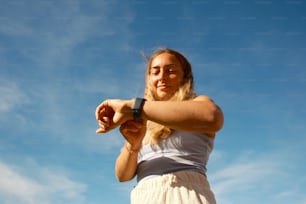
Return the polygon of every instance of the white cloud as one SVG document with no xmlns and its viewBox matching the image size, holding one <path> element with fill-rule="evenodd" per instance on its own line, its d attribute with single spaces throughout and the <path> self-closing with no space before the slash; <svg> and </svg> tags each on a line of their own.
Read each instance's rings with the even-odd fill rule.
<svg viewBox="0 0 306 204">
<path fill-rule="evenodd" d="M 117 7 L 117 2 L 113 1 L 111 4 L 105 1 L 95 1 L 90 4 L 84 4 L 77 1 L 66 1 L 55 4 L 40 5 L 41 9 L 32 14 L 34 17 L 39 18 L 44 11 L 50 14 L 47 17 L 42 19 L 39 27 L 28 24 L 28 25 L 37 35 L 33 35 L 35 44 L 32 45 L 32 52 L 24 52 L 23 54 L 41 66 L 54 70 L 58 70 L 60 65 L 62 70 L 68 62 L 69 63 L 75 53 L 73 52 L 82 52 L 82 57 L 86 58 L 86 55 L 93 55 L 95 48 L 99 54 L 102 55 L 112 49 L 126 50 L 129 45 L 127 38 L 130 38 L 128 26 L 133 20 L 134 17 L 127 11 L 130 9 L 124 8 L 123 10 Z M 97 39 L 98 37 L 99 43 L 86 46 L 87 51 L 82 49 L 85 47 L 77 47 L 77 46 L 88 43 L 90 44 L 92 39 Z M 118 10 L 119 9 L 122 16 L 127 16 L 127 18 L 119 23 L 114 17 L 117 16 Z M 116 42 L 110 42 L 108 37 L 118 35 Z M 102 44 L 101 42 L 106 42 Z"/>
<path fill-rule="evenodd" d="M 72 180 L 63 173 L 56 171 L 47 169 L 46 167 L 42 167 L 35 164 L 30 165 L 27 169 L 24 165 L 22 168 L 17 166 L 8 164 L 0 161 L 0 171 L 1 175 L 0 180 L 0 199 L 3 203 L 7 204 L 11 203 L 30 204 L 38 203 L 42 204 L 61 203 L 85 203 L 85 199 L 83 194 L 86 190 L 86 185 Z"/>
<path fill-rule="evenodd" d="M 215 189 L 216 193 L 221 194 L 225 192 L 244 190 L 250 190 L 256 188 L 258 183 L 259 182 L 273 175 L 275 176 L 280 174 L 277 163 L 269 161 L 261 160 L 263 161 L 254 161 L 254 158 L 250 158 L 250 160 L 248 161 L 234 163 L 215 173 L 210 177 L 214 180 L 215 184 Z M 235 188 L 231 187 L 235 186 Z"/>
<path fill-rule="evenodd" d="M 17 107 L 21 106 L 27 103 L 29 103 L 29 99 L 21 90 L 17 84 L 12 81 L 4 80 L 5 79 L 0 79 L 0 94 L 1 98 L 0 103 L 0 113 L 3 112 L 9 112 L 13 110 Z"/>
<path fill-rule="evenodd" d="M 221 203 L 225 203 L 229 204 L 234 203 L 259 203 L 300 203 L 299 200 L 305 199 L 301 193 L 304 185 L 302 181 L 298 182 L 295 177 L 296 172 L 300 165 L 298 162 L 301 156 L 298 154 L 294 154 L 294 151 L 290 151 L 291 153 L 287 154 L 286 148 L 282 148 L 281 151 L 275 149 L 270 152 L 240 152 L 237 159 L 228 159 L 233 157 L 217 151 L 217 160 L 221 160 L 219 162 L 213 161 L 213 167 L 218 162 L 218 170 L 214 167 L 209 169 L 210 174 L 208 176 L 217 199 Z M 261 198 L 264 194 L 265 198 Z M 220 163 L 224 163 L 221 166 Z"/>
</svg>

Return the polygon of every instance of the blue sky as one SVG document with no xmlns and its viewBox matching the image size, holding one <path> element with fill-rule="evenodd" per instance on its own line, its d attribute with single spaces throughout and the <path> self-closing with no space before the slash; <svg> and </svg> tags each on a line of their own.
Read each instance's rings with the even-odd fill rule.
<svg viewBox="0 0 306 204">
<path fill-rule="evenodd" d="M 60 204 L 65 203 L 86 204 L 110 203 L 108 204 L 129 203 L 129 193 L 136 182 L 120 183 L 115 180 L 114 163 L 124 141 L 117 130 L 105 135 L 95 135 L 97 126 L 94 116 L 95 106 L 107 98 L 120 98 L 127 99 L 143 95 L 145 64 L 140 53 L 151 54 L 156 48 L 165 47 L 176 49 L 186 55 L 193 66 L 197 93 L 211 96 L 222 108 L 225 116 L 225 124 L 215 140 L 215 148 L 208 165 L 208 177 L 219 204 L 287 203 L 306 204 L 306 161 L 305 157 L 306 91 L 306 2 L 301 0 L 259 0 L 239 1 L 231 0 L 151 1 L 137 0 L 129 1 L 70 0 L 54 1 L 50 0 L 8 1 L 0 0 L 0 199 L 3 204 L 17 203 L 22 204 Z"/>
</svg>

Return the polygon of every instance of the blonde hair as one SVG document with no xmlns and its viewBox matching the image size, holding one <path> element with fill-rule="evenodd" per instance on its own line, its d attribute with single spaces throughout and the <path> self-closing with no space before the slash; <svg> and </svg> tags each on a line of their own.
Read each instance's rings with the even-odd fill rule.
<svg viewBox="0 0 306 204">
<path fill-rule="evenodd" d="M 195 97 L 197 95 L 194 91 L 194 87 L 192 69 L 190 64 L 186 57 L 180 53 L 174 50 L 166 48 L 162 48 L 164 49 L 159 49 L 151 55 L 152 56 L 148 59 L 146 71 L 146 84 L 144 96 L 148 101 L 156 101 L 158 100 L 152 90 L 151 85 L 149 82 L 149 78 L 150 74 L 151 64 L 154 58 L 163 53 L 168 53 L 176 57 L 180 64 L 183 70 L 184 74 L 183 79 L 179 88 L 175 93 L 169 100 L 174 101 L 178 101 L 189 100 Z M 159 124 L 152 121 L 148 121 L 147 124 L 148 136 L 147 134 L 143 142 L 148 143 L 152 143 L 156 145 L 158 144 L 159 139 L 163 139 L 169 137 L 173 130 L 168 127 Z"/>
</svg>

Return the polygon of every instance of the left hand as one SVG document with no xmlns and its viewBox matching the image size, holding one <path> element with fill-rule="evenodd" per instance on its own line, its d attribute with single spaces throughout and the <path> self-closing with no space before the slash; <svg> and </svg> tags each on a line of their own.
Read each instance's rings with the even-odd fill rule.
<svg viewBox="0 0 306 204">
<path fill-rule="evenodd" d="M 105 133 L 113 129 L 114 129 L 128 120 L 134 119 L 133 118 L 131 108 L 132 110 L 133 100 L 121 100 L 113 99 L 111 100 L 106 100 L 101 103 L 96 109 L 95 115 L 99 125 L 99 127 L 96 131 L 96 133 Z"/>
</svg>

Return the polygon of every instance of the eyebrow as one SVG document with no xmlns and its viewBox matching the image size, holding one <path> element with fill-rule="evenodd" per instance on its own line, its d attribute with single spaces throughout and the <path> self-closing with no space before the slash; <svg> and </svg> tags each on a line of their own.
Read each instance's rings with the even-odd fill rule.
<svg viewBox="0 0 306 204">
<path fill-rule="evenodd" d="M 172 63 L 170 64 L 166 64 L 165 67 L 167 67 L 178 66 L 176 64 Z M 152 68 L 159 68 L 161 66 L 157 65 L 155 66 L 150 67 Z"/>
</svg>

